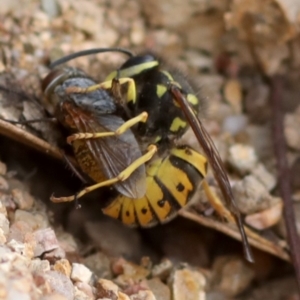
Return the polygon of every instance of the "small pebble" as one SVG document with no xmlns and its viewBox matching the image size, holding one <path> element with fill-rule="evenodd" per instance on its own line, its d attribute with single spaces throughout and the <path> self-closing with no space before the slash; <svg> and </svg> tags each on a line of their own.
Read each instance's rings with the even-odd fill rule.
<svg viewBox="0 0 300 300">
<path fill-rule="evenodd" d="M 277 198 L 278 199 L 278 203 L 276 203 L 271 207 L 259 212 L 254 214 L 248 215 L 245 218 L 245 223 L 249 225 L 257 230 L 263 230 L 273 226 L 279 222 L 279 221 L 282 217 L 283 203 L 281 199 Z"/>
<path fill-rule="evenodd" d="M 104 278 L 108 279 L 112 278 L 111 263 L 109 259 L 105 254 L 101 252 L 97 252 L 97 253 L 91 255 L 85 258 L 84 259 L 84 263 L 94 274 L 100 278 Z"/>
<path fill-rule="evenodd" d="M 120 267 L 122 268 L 122 272 L 115 280 L 116 283 L 122 287 L 137 283 L 138 284 L 146 278 L 150 274 L 150 270 L 147 269 L 141 266 L 124 260 L 120 260 Z"/>
<path fill-rule="evenodd" d="M 74 300 L 74 288 L 72 283 L 70 279 L 66 276 L 59 272 L 55 271 L 49 271 L 43 274 L 43 276 L 45 279 L 49 284 L 53 292 L 55 292 L 62 295 L 66 297 L 67 300 Z"/>
<path fill-rule="evenodd" d="M 228 160 L 231 165 L 242 175 L 252 171 L 255 167 L 257 163 L 257 157 L 254 148 L 250 146 L 239 144 L 237 144 L 230 147 L 229 152 Z"/>
<path fill-rule="evenodd" d="M 268 208 L 274 205 L 278 200 L 270 195 L 265 186 L 256 178 L 252 175 L 248 175 L 241 180 L 235 183 L 232 188 L 235 199 L 238 207 L 240 211 L 244 214 L 252 214 Z"/>
<path fill-rule="evenodd" d="M 152 269 L 152 277 L 157 277 L 161 279 L 161 280 L 165 280 L 170 274 L 171 271 L 173 267 L 171 260 L 167 259 L 163 259 L 158 265 L 154 265 Z"/>
<path fill-rule="evenodd" d="M 50 294 L 52 293 L 52 289 L 49 283 L 44 276 L 44 274 L 42 273 L 32 273 L 35 285 L 37 286 L 40 292 L 41 293 L 45 295 Z"/>
<path fill-rule="evenodd" d="M 29 268 L 32 273 L 44 273 L 48 271 L 50 271 L 50 264 L 48 260 L 42 260 L 38 258 L 31 260 L 29 264 Z"/>
<path fill-rule="evenodd" d="M 81 291 L 88 297 L 90 298 L 88 299 L 93 299 L 94 297 L 94 292 L 93 294 L 94 288 L 95 287 L 93 287 L 87 283 L 80 282 L 76 282 L 75 285 L 76 288 Z"/>
<path fill-rule="evenodd" d="M 44 229 L 38 230 L 33 233 L 36 244 L 34 251 L 35 256 L 41 256 L 43 253 L 52 251 L 55 249 L 59 248 L 59 245 L 54 231 L 50 228 L 48 228 Z"/>
<path fill-rule="evenodd" d="M 11 240 L 7 243 L 7 246 L 15 252 L 21 254 L 23 254 L 25 246 L 25 244 L 17 241 L 13 239 Z"/>
<path fill-rule="evenodd" d="M 131 298 L 129 298 L 129 296 L 121 292 L 118 292 L 118 296 L 117 300 L 131 300 Z M 110 300 L 109 298 L 108 300 Z"/>
<path fill-rule="evenodd" d="M 118 290 L 119 290 L 118 286 L 111 281 L 104 279 L 99 279 L 96 284 L 96 294 L 97 298 L 101 299 L 105 298 L 112 299 L 117 299 L 118 297 Z"/>
<path fill-rule="evenodd" d="M 11 193 L 13 197 L 13 199 L 17 205 L 18 208 L 24 210 L 28 210 L 33 206 L 34 200 L 32 196 L 27 192 L 16 188 L 11 191 Z"/>
<path fill-rule="evenodd" d="M 173 279 L 172 288 L 173 300 L 194 300 L 196 299 L 201 300 L 205 300 L 205 292 L 206 280 L 204 276 L 200 272 L 194 271 L 187 269 L 184 269 L 175 271 Z"/>
<path fill-rule="evenodd" d="M 153 278 L 149 280 L 147 280 L 147 284 L 153 293 L 157 300 L 171 300 L 171 292 L 169 287 L 165 284 L 158 278 Z"/>
<path fill-rule="evenodd" d="M 30 232 L 31 231 L 32 231 L 45 228 L 48 227 L 49 222 L 47 218 L 43 214 L 39 213 L 34 213 L 19 209 L 15 211 L 15 217 L 14 222 L 19 221 L 23 221 L 28 224 L 31 228 Z"/>
<path fill-rule="evenodd" d="M 84 265 L 83 264 L 73 263 L 72 265 L 72 269 L 70 278 L 74 281 L 82 282 L 87 283 L 89 282 L 92 276 L 92 272 Z"/>
<path fill-rule="evenodd" d="M 248 288 L 251 282 L 254 278 L 254 272 L 250 265 L 245 262 L 246 261 L 239 257 L 224 256 L 226 257 L 217 257 L 214 263 L 213 268 L 213 274 L 212 280 L 216 289 L 221 291 L 231 299 L 235 296 L 243 291 Z"/>
<path fill-rule="evenodd" d="M 89 300 L 94 298 L 92 297 L 91 297 L 85 293 L 85 292 L 81 290 L 76 286 L 74 286 L 74 299 L 79 300 Z"/>
<path fill-rule="evenodd" d="M 57 271 L 63 274 L 68 277 L 70 277 L 71 273 L 71 267 L 70 262 L 66 259 L 61 259 L 57 261 L 56 261 L 53 267 L 53 270 Z"/>
<path fill-rule="evenodd" d="M 29 224 L 23 221 L 16 221 L 12 224 L 11 224 L 8 237 L 8 240 L 16 240 L 23 243 L 26 235 L 32 234 L 32 229 L 29 225 Z"/>
</svg>

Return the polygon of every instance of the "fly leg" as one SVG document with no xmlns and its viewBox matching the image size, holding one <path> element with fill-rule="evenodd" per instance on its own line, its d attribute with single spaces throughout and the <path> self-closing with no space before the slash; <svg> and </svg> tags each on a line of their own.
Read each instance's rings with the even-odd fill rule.
<svg viewBox="0 0 300 300">
<path fill-rule="evenodd" d="M 57 198 L 52 195 L 50 199 L 51 201 L 56 203 L 65 202 L 70 202 L 76 200 L 80 198 L 86 194 L 99 188 L 112 185 L 120 181 L 124 181 L 131 176 L 132 173 L 138 168 L 142 165 L 144 164 L 152 158 L 157 151 L 157 147 L 154 145 L 150 145 L 148 148 L 146 153 L 142 156 L 137 159 L 124 170 L 117 176 L 113 178 L 93 185 L 85 188 L 80 191 L 74 195 L 67 197 L 61 197 Z"/>
<path fill-rule="evenodd" d="M 135 117 L 130 119 L 127 121 L 114 131 L 110 132 L 90 133 L 85 132 L 79 133 L 74 134 L 67 137 L 67 141 L 70 145 L 73 141 L 81 139 L 93 139 L 105 137 L 110 136 L 118 136 L 122 134 L 133 126 L 140 122 L 146 122 L 148 117 L 148 113 L 146 112 L 142 112 L 142 113 Z"/>
</svg>

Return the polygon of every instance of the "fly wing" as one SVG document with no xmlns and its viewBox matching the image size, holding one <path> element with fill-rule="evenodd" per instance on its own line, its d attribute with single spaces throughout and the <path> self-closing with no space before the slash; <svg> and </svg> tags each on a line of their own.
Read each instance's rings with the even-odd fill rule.
<svg viewBox="0 0 300 300">
<path fill-rule="evenodd" d="M 100 168 L 103 168 L 103 173 L 106 175 L 107 179 L 111 179 L 117 176 L 132 163 L 142 155 L 139 145 L 130 129 L 124 133 L 117 137 L 112 136 L 86 140 L 87 146 L 93 157 L 98 163 Z M 77 117 L 73 120 L 79 132 L 88 132 L 93 133 L 114 131 L 125 122 L 122 119 L 114 115 L 99 115 L 84 111 L 78 107 L 74 107 Z M 118 192 L 130 198 L 139 198 L 143 197 L 146 191 L 146 175 L 145 166 L 143 165 L 136 169 L 129 178 L 122 182 L 117 182 L 114 186 Z"/>
</svg>

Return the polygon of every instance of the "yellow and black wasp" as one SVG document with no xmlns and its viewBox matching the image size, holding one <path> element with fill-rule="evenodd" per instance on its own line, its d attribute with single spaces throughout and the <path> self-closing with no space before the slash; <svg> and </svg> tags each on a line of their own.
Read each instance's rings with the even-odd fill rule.
<svg viewBox="0 0 300 300">
<path fill-rule="evenodd" d="M 124 109 L 127 126 L 121 134 L 134 125 L 133 130 L 142 145 L 157 147 L 158 152 L 146 165 L 146 191 L 142 198 L 133 198 L 121 193 L 102 211 L 112 217 L 120 219 L 127 225 L 140 225 L 144 227 L 152 226 L 159 222 L 163 223 L 173 218 L 178 210 L 187 204 L 196 190 L 197 185 L 202 181 L 205 189 L 209 189 L 204 179 L 207 173 L 207 162 L 211 165 L 225 200 L 234 216 L 241 232 L 246 257 L 249 261 L 253 260 L 244 230 L 240 214 L 236 207 L 228 179 L 220 157 L 211 139 L 197 116 L 200 103 L 189 84 L 182 75 L 176 72 L 171 73 L 163 69 L 161 63 L 152 55 L 146 55 L 136 56 L 125 50 L 112 48 L 113 49 L 93 49 L 73 54 L 53 63 L 54 66 L 83 55 L 107 51 L 119 51 L 127 54 L 131 57 L 117 70 L 111 73 L 103 83 L 84 88 L 80 87 L 75 87 L 69 90 L 76 94 L 89 94 L 100 88 L 112 89 L 114 82 L 124 81 L 128 84 L 127 89 L 127 99 L 120 104 Z M 176 140 L 187 130 L 190 125 L 205 153 L 206 157 L 186 145 L 177 146 Z M 83 140 L 88 141 L 103 136 L 87 132 L 84 134 L 73 135 L 73 141 Z M 120 137 L 120 131 L 115 131 L 110 134 Z M 143 121 L 141 117 L 145 112 L 147 116 Z M 65 198 L 58 198 L 57 201 L 66 201 Z M 138 117 L 143 122 L 135 122 Z"/>
</svg>

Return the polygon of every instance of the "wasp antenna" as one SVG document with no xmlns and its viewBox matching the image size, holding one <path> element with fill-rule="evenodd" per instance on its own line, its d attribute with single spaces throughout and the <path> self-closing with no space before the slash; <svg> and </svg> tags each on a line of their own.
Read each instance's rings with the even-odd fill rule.
<svg viewBox="0 0 300 300">
<path fill-rule="evenodd" d="M 109 52 L 117 52 L 125 54 L 129 56 L 129 57 L 133 57 L 134 55 L 132 52 L 124 48 L 113 47 L 111 48 L 96 48 L 85 50 L 79 51 L 65 56 L 61 58 L 56 60 L 49 65 L 50 69 L 52 69 L 62 64 L 79 57 L 95 54 Z"/>
</svg>

